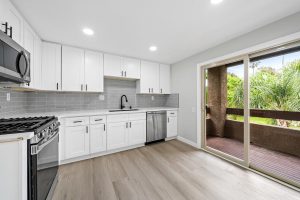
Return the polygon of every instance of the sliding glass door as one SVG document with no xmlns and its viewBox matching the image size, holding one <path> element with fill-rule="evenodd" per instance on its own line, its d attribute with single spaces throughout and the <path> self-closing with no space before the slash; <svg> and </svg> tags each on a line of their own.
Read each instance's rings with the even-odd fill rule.
<svg viewBox="0 0 300 200">
<path fill-rule="evenodd" d="M 300 47 L 293 47 L 289 48 L 285 47 L 281 51 L 277 49 L 270 50 L 267 52 L 252 56 L 250 66 L 250 76 L 251 84 L 250 88 L 251 110 L 251 120 L 250 133 L 251 137 L 250 156 L 250 167 L 274 177 L 294 185 L 300 186 L 300 94 Z"/>
<path fill-rule="evenodd" d="M 202 148 L 210 152 L 244 166 L 251 168 L 294 186 L 300 187 L 300 42 L 289 44 L 266 50 L 230 60 L 220 62 L 216 64 L 202 66 L 201 71 L 202 88 L 201 97 L 202 123 Z"/>
<path fill-rule="evenodd" d="M 244 98 L 245 80 L 244 59 L 237 59 L 225 62 L 217 66 L 208 66 L 203 71 L 205 79 L 204 83 L 204 102 L 203 106 L 205 111 L 205 148 L 217 154 L 239 163 L 245 165 L 244 119 Z"/>
</svg>

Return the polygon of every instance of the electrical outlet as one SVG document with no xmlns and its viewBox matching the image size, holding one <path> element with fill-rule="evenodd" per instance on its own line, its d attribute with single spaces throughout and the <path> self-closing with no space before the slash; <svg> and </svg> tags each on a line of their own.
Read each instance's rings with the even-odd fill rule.
<svg viewBox="0 0 300 200">
<path fill-rule="evenodd" d="M 10 93 L 7 93 L 6 97 L 7 95 L 7 101 L 9 102 L 11 99 Z"/>
<path fill-rule="evenodd" d="M 151 100 L 154 101 L 155 99 L 155 97 L 153 96 L 151 96 Z"/>
<path fill-rule="evenodd" d="M 105 100 L 105 96 L 102 94 L 99 95 L 99 100 L 102 101 L 104 101 Z"/>
</svg>

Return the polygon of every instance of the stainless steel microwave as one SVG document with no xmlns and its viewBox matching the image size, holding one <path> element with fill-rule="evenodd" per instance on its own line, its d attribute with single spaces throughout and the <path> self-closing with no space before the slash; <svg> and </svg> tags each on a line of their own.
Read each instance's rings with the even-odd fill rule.
<svg viewBox="0 0 300 200">
<path fill-rule="evenodd" d="M 30 83 L 30 53 L 14 41 L 7 35 L 4 32 L 0 31 L 0 82 L 26 83 Z"/>
</svg>

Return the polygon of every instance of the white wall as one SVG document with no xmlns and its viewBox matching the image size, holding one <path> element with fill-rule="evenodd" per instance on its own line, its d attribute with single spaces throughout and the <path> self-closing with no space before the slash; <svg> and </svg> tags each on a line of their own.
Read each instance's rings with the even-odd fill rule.
<svg viewBox="0 0 300 200">
<path fill-rule="evenodd" d="M 222 56 L 229 54 L 263 43 L 295 33 L 300 32 L 300 28 L 299 24 L 300 20 L 300 12 L 263 27 L 215 47 L 205 51 L 179 62 L 172 65 L 172 92 L 179 93 L 179 104 L 178 127 L 179 136 L 193 143 L 197 143 L 197 132 L 197 121 L 197 115 L 196 111 L 197 105 L 197 64 Z"/>
</svg>

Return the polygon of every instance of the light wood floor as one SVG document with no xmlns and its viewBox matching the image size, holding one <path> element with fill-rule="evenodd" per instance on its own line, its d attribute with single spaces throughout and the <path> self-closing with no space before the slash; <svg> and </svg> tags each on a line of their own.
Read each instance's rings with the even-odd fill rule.
<svg viewBox="0 0 300 200">
<path fill-rule="evenodd" d="M 60 167 L 59 174 L 59 181 L 54 194 L 53 200 L 63 200 L 67 199 L 74 200 L 113 200 L 117 199 L 126 200 L 166 200 L 170 199 L 179 200 L 187 199 L 202 200 L 243 200 L 247 199 L 256 200 L 289 200 L 300 199 L 300 194 L 296 191 L 279 184 L 247 170 L 238 167 L 225 161 L 175 140 L 167 142 L 156 144 L 136 149 L 66 165 Z"/>
</svg>

